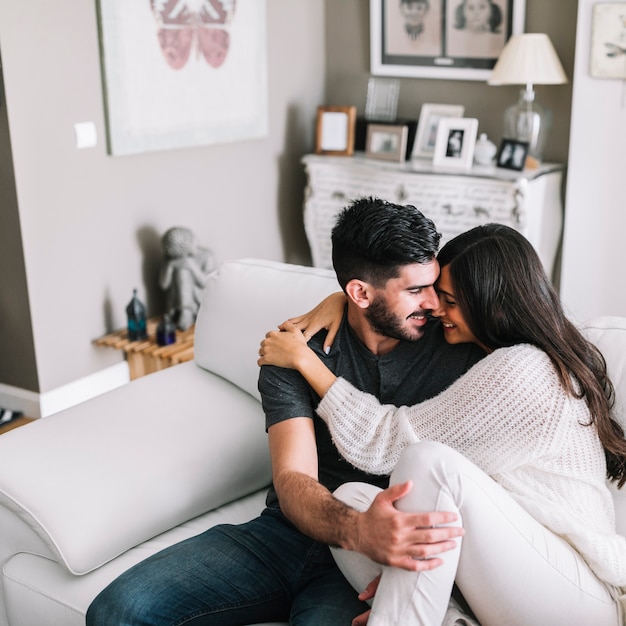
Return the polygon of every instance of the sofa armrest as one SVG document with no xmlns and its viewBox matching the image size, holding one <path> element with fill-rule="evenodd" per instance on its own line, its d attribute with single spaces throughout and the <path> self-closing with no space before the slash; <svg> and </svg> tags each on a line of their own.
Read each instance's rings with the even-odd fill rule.
<svg viewBox="0 0 626 626">
<path fill-rule="evenodd" d="M 44 543 L 52 556 L 74 574 L 85 574 L 130 548 L 189 519 L 268 485 L 271 475 L 263 415 L 260 403 L 227 381 L 190 362 L 149 375 L 82 404 L 14 430 L 0 437 L 0 505 L 4 518 L 10 511 Z M 15 549 L 14 541 L 4 536 L 0 541 L 0 549 Z M 0 553 L 0 563 L 11 555 Z"/>
</svg>

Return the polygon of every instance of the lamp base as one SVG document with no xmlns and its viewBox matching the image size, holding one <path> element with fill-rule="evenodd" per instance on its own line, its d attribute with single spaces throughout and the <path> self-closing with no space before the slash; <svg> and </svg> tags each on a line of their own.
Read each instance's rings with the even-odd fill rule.
<svg viewBox="0 0 626 626">
<path fill-rule="evenodd" d="M 504 137 L 529 143 L 528 155 L 538 163 L 541 163 L 546 140 L 551 123 L 551 112 L 535 102 L 535 94 L 530 86 L 520 92 L 520 98 L 516 104 L 506 109 L 504 116 Z"/>
</svg>

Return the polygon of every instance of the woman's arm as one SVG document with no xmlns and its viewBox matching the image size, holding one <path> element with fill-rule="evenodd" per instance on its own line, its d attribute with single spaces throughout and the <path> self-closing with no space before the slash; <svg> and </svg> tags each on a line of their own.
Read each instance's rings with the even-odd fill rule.
<svg viewBox="0 0 626 626">
<path fill-rule="evenodd" d="M 439 395 L 416 405 L 399 407 L 381 403 L 375 396 L 360 391 L 341 377 L 329 388 L 317 408 L 317 414 L 327 423 L 337 449 L 355 467 L 377 475 L 390 474 L 407 445 L 426 439 L 441 442 L 459 451 L 489 474 L 523 464 L 532 450 L 532 454 L 545 454 L 555 439 L 555 429 L 568 427 L 557 419 L 567 398 L 559 383 L 555 370 L 546 354 L 531 346 L 516 346 L 498 350 L 486 357 Z"/>
<path fill-rule="evenodd" d="M 281 330 L 268 332 L 260 344 L 258 365 L 271 365 L 288 368 L 295 369 L 303 376 L 319 396 L 323 397 L 335 381 L 336 377 L 312 350 L 308 347 L 305 333 L 289 320 L 280 325 Z"/>
<path fill-rule="evenodd" d="M 337 292 L 328 296 L 309 312 L 299 316 L 291 318 L 288 321 L 296 325 L 302 332 L 308 340 L 318 332 L 323 329 L 327 329 L 328 332 L 324 342 L 324 352 L 328 354 L 341 324 L 343 318 L 346 301 L 346 295 L 342 292 Z M 283 329 L 283 324 L 279 328 Z"/>
</svg>

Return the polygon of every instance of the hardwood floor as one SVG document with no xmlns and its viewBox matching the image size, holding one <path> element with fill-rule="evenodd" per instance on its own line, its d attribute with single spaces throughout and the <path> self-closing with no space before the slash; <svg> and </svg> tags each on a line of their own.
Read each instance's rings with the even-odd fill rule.
<svg viewBox="0 0 626 626">
<path fill-rule="evenodd" d="M 4 425 L 0 426 L 0 435 L 13 429 L 24 425 L 29 423 L 34 420 L 31 418 L 22 416 L 14 419 Z"/>
</svg>

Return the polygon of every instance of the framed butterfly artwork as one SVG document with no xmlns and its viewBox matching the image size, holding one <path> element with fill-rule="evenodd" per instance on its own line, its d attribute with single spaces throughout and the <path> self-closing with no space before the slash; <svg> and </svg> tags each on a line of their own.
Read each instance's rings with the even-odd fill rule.
<svg viewBox="0 0 626 626">
<path fill-rule="evenodd" d="M 110 155 L 126 155 L 152 151 L 201 146 L 265 137 L 268 131 L 266 0 L 98 0 L 101 63 L 107 125 L 107 147 Z"/>
</svg>

